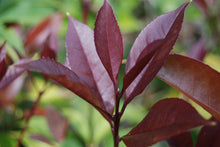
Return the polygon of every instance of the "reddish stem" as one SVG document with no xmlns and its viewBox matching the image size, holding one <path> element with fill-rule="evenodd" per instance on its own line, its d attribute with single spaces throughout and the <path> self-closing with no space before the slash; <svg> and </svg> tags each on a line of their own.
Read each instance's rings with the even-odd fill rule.
<svg viewBox="0 0 220 147">
<path fill-rule="evenodd" d="M 116 96 L 116 101 L 115 114 L 113 118 L 113 123 L 114 127 L 113 125 L 112 130 L 114 141 L 114 147 L 118 147 L 119 145 L 120 140 L 121 142 L 119 135 L 119 129 L 121 116 L 123 115 L 124 111 L 126 106 L 124 105 L 121 112 L 119 112 L 120 100 L 123 94 L 118 91 L 117 95 Z"/>
<path fill-rule="evenodd" d="M 22 130 L 21 131 L 21 132 L 17 141 L 17 143 L 16 147 L 20 147 L 24 136 L 24 134 L 28 127 L 29 123 L 30 120 L 32 116 L 33 116 L 36 109 L 42 96 L 44 92 L 44 91 L 40 92 L 39 93 L 37 99 L 34 103 L 29 113 L 25 122 L 25 124 Z"/>
</svg>

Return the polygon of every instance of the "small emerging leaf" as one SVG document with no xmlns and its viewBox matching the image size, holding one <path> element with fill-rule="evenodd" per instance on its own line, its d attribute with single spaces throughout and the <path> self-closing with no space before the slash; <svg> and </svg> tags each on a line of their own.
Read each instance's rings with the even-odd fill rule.
<svg viewBox="0 0 220 147">
<path fill-rule="evenodd" d="M 168 139 L 172 137 L 180 134 L 193 128 L 197 127 L 201 125 L 207 125 L 211 123 L 210 121 L 203 119 L 193 107 L 188 103 L 183 100 L 176 98 L 172 98 L 170 99 L 165 99 L 160 101 L 153 106 L 147 116 L 134 128 L 125 136 L 122 139 L 127 146 L 130 147 L 144 147 L 149 146 L 157 142 Z"/>
<path fill-rule="evenodd" d="M 170 55 L 167 61 L 160 71 L 157 76 L 164 81 L 175 88 L 181 91 L 182 92 L 201 106 L 214 116 L 214 117 L 220 121 L 220 89 L 219 91 L 220 83 L 220 73 L 216 71 L 207 65 L 199 61 L 185 56 L 179 55 Z"/>
<path fill-rule="evenodd" d="M 98 13 L 95 25 L 94 36 L 95 34 L 95 43 L 97 52 L 103 64 L 111 78 L 114 82 L 115 86 L 117 86 L 117 80 L 119 69 L 121 65 L 123 56 L 123 45 L 121 33 L 114 14 L 112 8 L 107 0 L 104 0 L 104 3 Z"/>
</svg>

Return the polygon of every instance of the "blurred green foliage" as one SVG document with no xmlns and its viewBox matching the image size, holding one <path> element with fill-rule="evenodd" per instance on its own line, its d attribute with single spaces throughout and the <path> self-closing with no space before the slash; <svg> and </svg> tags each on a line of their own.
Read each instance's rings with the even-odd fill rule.
<svg viewBox="0 0 220 147">
<path fill-rule="evenodd" d="M 47 89 L 40 102 L 40 107 L 44 108 L 51 105 L 60 111 L 62 115 L 66 117 L 69 123 L 67 135 L 64 141 L 60 143 L 56 142 L 49 130 L 45 117 L 41 116 L 33 116 L 31 120 L 23 141 L 24 146 L 31 147 L 50 147 L 48 146 L 65 147 L 74 146 L 81 147 L 85 146 L 89 147 L 93 147 L 97 146 L 104 147 L 112 146 L 112 136 L 109 124 L 103 119 L 101 115 L 88 104 L 67 90 L 55 84 L 53 84 Z M 15 48 L 19 53 L 24 54 L 23 44 L 24 38 L 20 37 L 12 28 L 5 27 L 7 23 L 16 23 L 20 25 L 22 29 L 22 37 L 32 27 L 36 25 L 46 17 L 56 12 L 60 12 L 63 16 L 64 20 L 59 35 L 59 46 L 58 61 L 62 62 L 65 61 L 65 36 L 68 23 L 66 12 L 68 12 L 75 18 L 82 21 L 82 7 L 81 0 L 0 0 L 0 43 L 7 39 L 7 44 L 6 49 L 14 61 L 19 60 L 13 48 Z M 180 6 L 183 2 L 182 0 L 126 0 L 110 0 L 118 21 L 124 40 L 124 59 L 128 55 L 129 49 L 140 31 L 142 29 L 157 16 L 175 9 Z M 23 112 L 31 107 L 37 97 L 38 92 L 31 82 L 27 82 L 21 90 L 19 94 L 16 98 L 12 108 L 0 108 L 0 147 L 14 147 L 20 131 L 24 124 Z M 162 98 L 171 97 L 184 97 L 181 93 L 171 88 L 156 78 L 155 78 L 144 93 L 136 98 L 128 107 L 122 119 L 121 123 L 120 136 L 125 135 L 129 130 L 140 122 L 148 112 L 152 105 Z M 204 16 L 198 9 L 193 2 L 186 10 L 185 19 L 182 32 L 177 43 L 174 48 L 174 52 L 184 53 L 199 39 L 189 31 L 197 29 L 195 33 L 199 34 L 199 38 L 203 36 L 210 29 Z M 102 0 L 93 0 L 91 4 L 91 9 L 88 18 L 88 25 L 93 29 L 97 11 L 102 6 Z M 217 49 L 213 47 L 214 53 L 208 55 L 204 60 L 218 70 L 220 69 L 219 62 L 220 60 Z M 30 134 L 40 134 L 46 136 L 55 145 L 50 145 L 29 138 Z M 35 83 L 39 89 L 44 86 L 44 78 L 35 73 L 34 79 Z M 154 147 L 168 146 L 165 141 L 152 146 Z M 195 141 L 199 130 L 192 131 L 192 135 Z M 124 64 L 119 76 L 121 82 L 122 81 Z M 119 146 L 124 146 L 122 142 Z"/>
</svg>

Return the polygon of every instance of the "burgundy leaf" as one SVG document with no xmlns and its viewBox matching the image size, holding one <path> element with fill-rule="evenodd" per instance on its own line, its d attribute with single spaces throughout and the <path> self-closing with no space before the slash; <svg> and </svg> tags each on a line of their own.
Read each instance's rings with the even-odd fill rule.
<svg viewBox="0 0 220 147">
<path fill-rule="evenodd" d="M 19 65 L 24 64 L 31 62 L 30 61 L 32 60 L 30 59 L 22 59 L 20 60 L 14 64 L 9 67 L 5 75 L 0 82 L 0 90 L 6 86 L 7 86 L 17 78 L 23 73 L 27 70 Z"/>
<path fill-rule="evenodd" d="M 5 75 L 8 68 L 8 66 L 6 62 L 6 55 L 5 46 L 6 42 L 4 42 L 0 47 L 0 82 L 4 76 Z"/>
<path fill-rule="evenodd" d="M 71 69 L 82 81 L 83 78 L 83 82 L 82 84 L 86 85 L 89 89 L 93 89 L 95 91 L 95 95 L 99 100 L 99 101 L 103 103 L 106 111 L 111 114 L 112 114 L 114 109 L 115 103 L 115 98 L 114 87 L 113 83 L 110 78 L 102 63 L 101 62 L 100 58 L 99 58 L 95 48 L 94 38 L 94 34 L 92 30 L 86 25 L 76 20 L 69 15 L 68 16 L 69 20 L 69 24 L 66 37 L 67 58 L 67 62 Z"/>
<path fill-rule="evenodd" d="M 62 21 L 62 16 L 58 13 L 57 13 L 53 15 L 48 17 L 45 19 L 40 23 L 36 26 L 31 29 L 27 34 L 25 40 L 24 46 L 25 46 L 26 53 L 29 54 L 33 53 L 38 50 L 43 48 L 44 43 L 46 39 L 51 33 L 57 35 L 58 32 Z"/>
<path fill-rule="evenodd" d="M 89 13 L 91 5 L 91 0 L 81 0 L 82 4 L 83 12 L 83 21 L 86 25 L 87 24 L 88 18 Z"/>
<path fill-rule="evenodd" d="M 211 123 L 210 121 L 203 119 L 193 107 L 189 104 L 183 100 L 176 98 L 172 98 L 170 99 L 165 99 L 160 101 L 153 106 L 147 116 L 134 128 L 125 136 L 122 139 L 127 146 L 130 147 L 138 146 L 139 147 L 144 147 L 149 146 L 157 142 L 168 139 L 172 137 L 180 134 L 193 128 L 197 127 L 201 125 L 207 125 Z"/>
<path fill-rule="evenodd" d="M 56 140 L 60 142 L 64 140 L 66 136 L 66 133 L 68 125 L 67 119 L 62 116 L 57 110 L 52 107 L 48 107 L 46 110 L 46 116 L 49 128 L 53 135 Z"/>
<path fill-rule="evenodd" d="M 81 83 L 85 83 L 81 80 L 80 80 L 78 76 L 68 68 L 61 64 L 53 60 L 44 58 L 46 59 L 41 59 L 37 60 L 25 65 L 28 69 L 43 73 L 43 74 L 52 79 L 56 81 L 73 92 L 79 96 L 84 99 L 91 104 L 97 107 L 102 108 L 104 109 L 100 101 L 96 97 L 93 93 L 96 93 L 91 90 L 91 91 L 85 86 Z"/>
<path fill-rule="evenodd" d="M 216 123 L 216 125 L 212 126 L 205 126 L 202 128 L 198 137 L 196 147 L 219 147 L 220 145 L 220 124 L 217 120 Z M 214 120 L 213 118 L 212 120 Z"/>
<path fill-rule="evenodd" d="M 144 29 L 139 35 L 135 41 L 132 47 L 129 55 L 127 60 L 125 72 L 126 72 L 125 79 L 133 69 L 133 72 L 135 68 L 141 64 L 146 66 L 141 66 L 142 69 L 136 70 L 137 71 L 132 78 L 136 76 L 136 78 L 132 79 L 128 82 L 124 79 L 124 85 L 127 86 L 129 82 L 133 80 L 133 81 L 126 90 L 126 103 L 128 103 L 136 96 L 141 93 L 144 89 L 156 75 L 160 68 L 161 68 L 173 47 L 178 37 L 179 33 L 181 29 L 184 16 L 185 9 L 190 2 L 184 4 L 180 7 L 174 11 L 162 15 L 158 17 L 148 25 Z M 152 58 L 147 62 L 144 64 L 142 58 Z M 122 88 L 125 89 L 126 87 Z"/>
<path fill-rule="evenodd" d="M 103 5 L 100 9 L 97 16 L 95 25 L 95 29 L 94 33 L 95 37 L 95 43 L 97 52 L 102 62 L 105 67 L 111 78 L 114 82 L 115 86 L 117 86 L 117 80 L 119 69 L 121 65 L 123 56 L 123 45 L 122 38 L 119 27 L 118 25 L 112 8 L 107 0 L 104 0 L 104 4 Z"/>
<path fill-rule="evenodd" d="M 53 143 L 46 137 L 42 135 L 38 134 L 33 134 L 29 136 L 31 137 L 29 138 L 36 140 L 38 140 L 42 142 L 46 143 L 50 145 L 53 145 Z"/>
<path fill-rule="evenodd" d="M 170 147 L 193 147 L 193 143 L 192 138 L 190 132 L 185 132 L 181 134 L 173 137 L 169 139 L 168 138 L 168 143 Z"/>
<path fill-rule="evenodd" d="M 206 40 L 202 39 L 196 43 L 192 48 L 192 49 L 189 50 L 188 55 L 190 57 L 198 60 L 203 61 L 203 60 L 207 53 L 207 50 L 205 48 L 205 41 Z"/>
<path fill-rule="evenodd" d="M 210 113 L 217 119 L 220 120 L 220 89 L 219 91 L 220 83 L 220 73 L 216 71 L 207 65 L 199 61 L 185 56 L 179 55 L 170 55 L 167 61 L 163 67 L 160 71 L 157 76 L 164 81 L 182 92 L 190 98 L 200 105 Z"/>
<path fill-rule="evenodd" d="M 53 59 L 56 59 L 56 54 L 58 50 L 58 45 L 57 43 L 58 41 L 55 34 L 50 34 L 52 35 L 49 35 L 45 43 L 44 48 L 41 54 L 41 58 L 46 57 Z"/>
<path fill-rule="evenodd" d="M 4 88 L 0 88 L 0 108 L 3 107 L 7 107 L 14 103 L 14 100 L 22 87 L 24 79 L 24 77 L 22 76 L 17 77 L 15 80 L 14 80 L 8 83 L 7 86 L 2 87 Z"/>
<path fill-rule="evenodd" d="M 123 80 L 123 90 L 121 91 L 124 91 L 133 81 L 143 69 L 146 65 L 147 64 L 148 64 L 155 54 L 157 50 L 161 45 L 162 40 L 157 40 L 153 42 L 148 45 L 142 52 L 139 59 L 138 60 L 136 64 L 125 76 Z"/>
<path fill-rule="evenodd" d="M 205 0 L 194 0 L 195 4 L 206 14 L 208 13 L 208 6 Z"/>
</svg>

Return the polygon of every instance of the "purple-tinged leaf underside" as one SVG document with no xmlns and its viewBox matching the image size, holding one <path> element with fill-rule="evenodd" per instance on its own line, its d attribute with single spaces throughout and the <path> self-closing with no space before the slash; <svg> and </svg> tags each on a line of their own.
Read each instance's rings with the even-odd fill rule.
<svg viewBox="0 0 220 147">
<path fill-rule="evenodd" d="M 121 65 L 123 56 L 123 45 L 122 36 L 114 14 L 112 8 L 107 0 L 104 0 L 104 4 L 103 5 L 100 9 L 99 11 L 96 19 L 94 32 L 95 42 L 97 52 L 105 68 L 109 74 L 115 85 L 117 86 L 117 80 L 119 69 Z"/>
<path fill-rule="evenodd" d="M 168 139 L 174 136 L 178 135 L 191 129 L 202 125 L 208 125 L 212 122 L 202 118 L 194 108 L 188 103 L 183 100 L 176 98 L 171 98 L 169 99 L 165 99 L 160 101 L 153 106 L 147 116 L 134 128 L 125 136 L 122 139 L 125 144 L 129 147 L 133 147 L 137 146 L 140 147 L 144 147 L 149 146 L 160 141 Z"/>
<path fill-rule="evenodd" d="M 6 53 L 5 46 L 6 42 L 4 42 L 0 47 L 0 82 L 5 75 L 8 68 L 8 66 L 6 62 Z"/>
<path fill-rule="evenodd" d="M 179 135 L 173 137 L 167 140 L 168 143 L 170 147 L 193 147 L 193 143 L 191 135 L 189 131 L 187 132 L 185 132 Z"/>
<path fill-rule="evenodd" d="M 210 126 L 204 126 L 201 130 L 198 136 L 196 147 L 219 147 L 220 145 L 220 123 L 214 119 L 210 119 L 216 121 L 216 125 Z"/>
<path fill-rule="evenodd" d="M 135 41 L 132 47 L 129 55 L 127 60 L 125 72 L 126 73 L 125 78 L 130 74 L 129 72 L 135 71 L 136 66 L 140 67 L 143 69 L 138 69 L 136 73 L 134 72 L 132 77 L 133 78 L 135 77 L 135 79 L 130 79 L 128 81 L 124 80 L 125 88 L 122 89 L 124 90 L 126 89 L 126 103 L 128 103 L 136 96 L 142 92 L 145 88 L 153 79 L 164 63 L 173 47 L 178 37 L 179 33 L 181 29 L 184 16 L 185 8 L 188 6 L 189 2 L 184 4 L 174 11 L 162 15 L 158 17 L 148 25 L 144 29 L 139 35 Z M 145 57 L 150 58 L 147 63 L 143 63 Z M 144 65 L 146 66 L 139 66 Z M 129 82 L 130 84 L 128 87 Z"/>
<path fill-rule="evenodd" d="M 67 58 L 67 62 L 71 69 L 83 82 L 82 84 L 87 86 L 88 88 L 93 90 L 95 95 L 99 100 L 99 101 L 103 103 L 105 108 L 104 110 L 111 114 L 113 113 L 115 104 L 115 97 L 114 86 L 112 81 L 102 63 L 98 55 L 95 47 L 94 38 L 94 34 L 92 30 L 86 25 L 76 20 L 69 15 L 68 16 L 69 20 L 69 24 L 66 37 Z"/>
<path fill-rule="evenodd" d="M 187 96 L 193 100 L 205 109 L 210 113 L 217 119 L 220 121 L 220 73 L 213 69 L 209 66 L 199 61 L 185 56 L 175 54 L 169 56 L 168 59 L 165 64 L 161 69 L 157 76 L 164 81 L 173 87 L 179 90 Z"/>
</svg>

